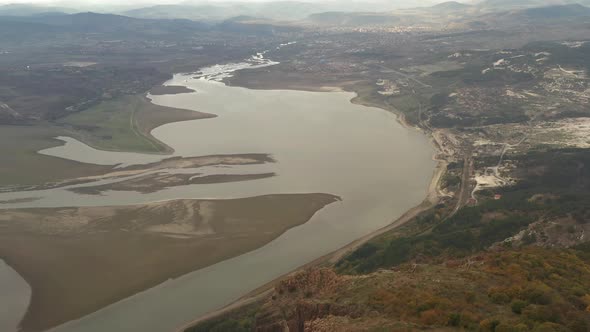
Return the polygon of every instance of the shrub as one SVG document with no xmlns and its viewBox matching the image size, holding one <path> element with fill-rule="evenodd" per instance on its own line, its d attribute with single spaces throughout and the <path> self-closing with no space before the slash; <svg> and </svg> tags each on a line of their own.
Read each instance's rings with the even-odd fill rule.
<svg viewBox="0 0 590 332">
<path fill-rule="evenodd" d="M 529 304 L 525 301 L 520 300 L 516 300 L 511 303 L 511 307 L 512 311 L 513 312 L 517 314 L 521 314 L 523 309 Z"/>
<path fill-rule="evenodd" d="M 526 324 L 522 323 L 518 323 L 520 324 L 515 325 L 512 330 L 514 332 L 524 332 L 529 331 L 529 327 Z"/>
<path fill-rule="evenodd" d="M 568 332 L 568 329 L 562 325 L 554 323 L 545 322 L 536 326 L 533 330 L 533 332 Z"/>
<path fill-rule="evenodd" d="M 457 327 L 460 325 L 461 321 L 461 315 L 457 313 L 451 313 L 449 316 L 447 324 L 449 326 Z"/>
<path fill-rule="evenodd" d="M 530 320 L 540 322 L 553 322 L 557 321 L 558 317 L 558 313 L 554 312 L 546 306 L 540 305 L 529 305 L 522 310 L 523 316 Z"/>
<path fill-rule="evenodd" d="M 590 331 L 590 326 L 587 320 L 583 317 L 574 317 L 574 318 L 570 320 L 567 324 L 567 326 L 571 331 L 576 332 L 585 332 Z"/>
<path fill-rule="evenodd" d="M 443 325 L 445 322 L 445 318 L 441 311 L 440 311 L 436 309 L 429 309 L 431 310 L 427 310 L 420 313 L 420 321 L 422 324 L 429 325 Z"/>
<path fill-rule="evenodd" d="M 511 297 L 508 293 L 509 289 L 508 291 L 506 288 L 500 287 L 494 287 L 488 290 L 488 296 L 493 303 L 498 304 L 506 304 L 510 302 L 511 298 Z"/>
<path fill-rule="evenodd" d="M 485 319 L 480 322 L 480 331 L 485 332 L 494 332 L 496 328 L 500 323 L 498 320 L 494 319 Z"/>
<path fill-rule="evenodd" d="M 528 232 L 524 234 L 522 238 L 522 242 L 523 244 L 528 245 L 533 243 L 537 241 L 536 236 L 536 234 L 531 232 Z"/>
<path fill-rule="evenodd" d="M 494 331 L 497 332 L 512 332 L 514 331 L 514 327 L 511 324 L 503 322 L 499 324 L 498 324 L 495 329 Z"/>
<path fill-rule="evenodd" d="M 506 293 L 502 292 L 495 292 L 490 294 L 490 297 L 493 303 L 498 304 L 506 304 L 510 302 L 510 298 Z"/>
<path fill-rule="evenodd" d="M 543 285 L 535 285 L 527 288 L 524 292 L 524 296 L 528 302 L 535 304 L 545 305 L 550 304 L 552 299 L 547 286 Z"/>
<path fill-rule="evenodd" d="M 376 253 L 379 248 L 374 244 L 369 242 L 367 243 L 366 243 L 360 247 L 349 256 L 349 260 L 354 260 L 363 259 L 368 257 Z"/>
</svg>

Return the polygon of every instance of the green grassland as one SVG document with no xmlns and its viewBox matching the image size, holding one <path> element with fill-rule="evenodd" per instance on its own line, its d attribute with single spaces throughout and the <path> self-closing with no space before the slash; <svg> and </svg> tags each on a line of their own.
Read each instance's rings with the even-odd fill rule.
<svg viewBox="0 0 590 332">
<path fill-rule="evenodd" d="M 202 113 L 159 106 L 151 103 L 147 98 L 137 95 L 119 97 L 112 100 L 104 101 L 90 109 L 67 116 L 56 122 L 61 125 L 76 138 L 93 147 L 102 150 L 153 153 L 162 153 L 171 152 L 170 148 L 150 135 L 151 130 L 164 123 L 204 118 L 208 116 Z"/>
</svg>

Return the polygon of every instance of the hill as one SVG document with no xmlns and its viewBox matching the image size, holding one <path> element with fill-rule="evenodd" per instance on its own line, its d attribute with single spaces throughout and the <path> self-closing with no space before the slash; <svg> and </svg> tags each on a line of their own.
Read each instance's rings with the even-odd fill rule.
<svg viewBox="0 0 590 332">
<path fill-rule="evenodd" d="M 485 9 L 492 10 L 496 10 L 498 11 L 507 10 L 529 8 L 537 7 L 558 6 L 572 4 L 581 4 L 585 5 L 590 4 L 590 1 L 586 0 L 485 0 L 478 4 L 478 7 Z"/>
<path fill-rule="evenodd" d="M 232 13 L 228 13 L 225 8 L 220 6 L 206 5 L 201 6 L 181 5 L 157 5 L 153 6 L 135 9 L 124 12 L 123 14 L 127 16 L 140 18 L 159 19 L 169 19 L 173 18 L 188 19 L 198 19 L 217 20 L 226 17 L 231 17 Z"/>
<path fill-rule="evenodd" d="M 559 5 L 526 9 L 521 13 L 521 14 L 531 18 L 548 19 L 556 18 L 573 17 L 590 16 L 590 8 L 583 6 L 579 4 L 569 4 L 567 5 Z"/>
<path fill-rule="evenodd" d="M 0 17 L 0 26 L 4 27 L 3 34 L 8 37 L 17 35 L 25 41 L 29 34 L 43 34 L 57 29 L 63 32 L 68 32 L 76 34 L 91 33 L 117 34 L 113 36 L 119 38 L 135 36 L 157 35 L 180 33 L 192 33 L 207 29 L 207 25 L 198 22 L 187 20 L 165 20 L 139 19 L 125 16 L 110 14 L 102 14 L 87 12 L 88 13 L 66 14 L 58 13 L 41 15 L 27 16 L 4 16 Z M 24 28 L 25 34 L 21 33 L 24 31 L 14 30 Z"/>
<path fill-rule="evenodd" d="M 187 332 L 223 331 L 283 331 L 279 328 L 287 325 L 290 331 L 420 331 L 425 330 L 448 331 L 466 330 L 481 331 L 587 331 L 588 322 L 586 308 L 590 302 L 589 295 L 575 295 L 590 288 L 590 261 L 587 249 L 566 251 L 534 248 L 485 254 L 462 261 L 450 261 L 440 264 L 407 265 L 391 270 L 385 270 L 361 276 L 341 276 L 328 269 L 305 271 L 288 278 L 277 285 L 271 298 L 259 307 L 245 307 L 237 317 L 212 320 L 187 330 Z"/>
<path fill-rule="evenodd" d="M 76 10 L 69 8 L 64 7 L 46 6 L 42 6 L 27 4 L 8 4 L 6 5 L 0 5 L 0 16 L 28 16 L 41 14 L 46 13 L 74 13 Z"/>
<path fill-rule="evenodd" d="M 310 15 L 306 20 L 311 23 L 320 25 L 343 26 L 372 26 L 393 24 L 399 21 L 399 17 L 386 13 L 359 13 L 337 12 L 327 12 Z"/>
<path fill-rule="evenodd" d="M 463 10 L 473 7 L 470 5 L 466 4 L 455 1 L 447 1 L 449 2 L 445 2 L 432 6 L 433 7 L 429 7 L 434 10 L 445 11 L 454 11 Z"/>
<path fill-rule="evenodd" d="M 311 14 L 329 10 L 325 5 L 305 2 L 289 1 L 278 2 L 226 4 L 222 3 L 214 4 L 192 5 L 188 4 L 162 5 L 140 8 L 124 12 L 123 14 L 128 16 L 142 18 L 180 18 L 205 21 L 220 21 L 239 16 L 249 16 L 261 18 L 280 20 L 298 20 L 306 17 Z"/>
<path fill-rule="evenodd" d="M 556 28 L 561 25 L 575 23 L 577 24 L 590 23 L 590 8 L 579 4 L 564 4 L 566 5 L 537 6 L 529 8 L 510 8 L 498 7 L 493 9 L 489 8 L 485 9 L 479 8 L 482 14 L 474 18 L 475 20 L 486 23 L 488 27 L 511 29 L 518 29 L 519 26 L 526 25 L 532 25 L 546 28 L 551 25 Z"/>
</svg>

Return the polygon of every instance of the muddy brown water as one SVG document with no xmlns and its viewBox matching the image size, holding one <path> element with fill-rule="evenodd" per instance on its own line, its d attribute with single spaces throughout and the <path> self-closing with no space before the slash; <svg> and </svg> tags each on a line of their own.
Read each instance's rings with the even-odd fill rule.
<svg viewBox="0 0 590 332">
<path fill-rule="evenodd" d="M 432 157 L 434 150 L 426 136 L 412 129 L 402 127 L 390 112 L 349 103 L 354 94 L 343 92 L 312 92 L 245 89 L 187 75 L 175 75 L 168 85 L 183 85 L 197 92 L 184 94 L 151 96 L 153 102 L 161 105 L 216 114 L 217 118 L 169 124 L 155 129 L 153 135 L 175 149 L 175 156 L 197 156 L 217 154 L 270 153 L 278 162 L 272 164 L 207 168 L 207 174 L 276 172 L 275 177 L 253 181 L 176 187 L 149 194 L 129 192 L 107 192 L 101 196 L 78 195 L 64 188 L 42 191 L 0 194 L 0 200 L 15 200 L 13 204 L 3 204 L 0 208 L 123 205 L 184 198 L 238 198 L 269 194 L 292 193 L 327 193 L 340 196 L 343 200 L 321 210 L 308 223 L 292 229 L 262 248 L 169 281 L 82 318 L 52 329 L 57 332 L 84 331 L 131 331 L 154 332 L 171 331 L 184 323 L 225 305 L 271 280 L 388 224 L 424 199 L 435 165 Z M 41 152 L 48 155 L 89 163 L 106 164 L 133 164 L 153 162 L 166 157 L 153 155 L 97 151 L 71 138 L 63 138 L 65 145 Z M 21 197 L 40 197 L 32 202 L 18 202 Z"/>
</svg>

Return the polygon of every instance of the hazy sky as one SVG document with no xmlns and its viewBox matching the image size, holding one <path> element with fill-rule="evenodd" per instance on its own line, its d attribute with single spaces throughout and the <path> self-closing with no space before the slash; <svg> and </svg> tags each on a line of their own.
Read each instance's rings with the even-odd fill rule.
<svg viewBox="0 0 590 332">
<path fill-rule="evenodd" d="M 121 0 L 84 0 L 72 1 L 50 0 L 0 0 L 0 3 L 5 4 L 14 3 L 37 4 L 64 5 L 75 5 L 73 4 L 82 5 L 107 4 L 121 4 Z M 178 3 L 183 1 L 175 0 L 152 0 L 154 1 L 146 0 L 127 0 L 123 2 L 126 4 L 139 4 L 172 3 Z M 207 0 L 210 1 L 220 1 L 218 0 Z M 252 0 L 241 0 L 244 1 L 254 1 Z"/>
<path fill-rule="evenodd" d="M 180 0 L 127 0 L 123 1 L 119 0 L 57 0 L 0 0 L 0 4 L 19 3 L 30 3 L 63 6 L 72 6 L 76 7 L 88 5 L 127 5 L 150 4 L 165 4 L 187 2 L 195 3 L 218 2 L 250 2 L 273 1 L 277 0 L 194 0 L 190 1 Z M 414 0 L 389 0 L 388 3 L 398 3 L 406 5 L 410 5 L 419 6 L 422 2 L 426 3 L 441 2 L 445 0 L 424 0 L 420 1 Z M 294 1 L 313 2 L 362 2 L 386 2 L 383 0 L 371 0 L 367 1 L 359 0 L 296 0 Z"/>
<path fill-rule="evenodd" d="M 217 3 L 228 2 L 247 2 L 249 3 L 275 1 L 291 1 L 310 2 L 328 4 L 330 10 L 383 11 L 391 10 L 396 8 L 428 6 L 449 0 L 122 0 L 17 0 L 0 0 L 0 5 L 12 3 L 25 3 L 60 7 L 69 9 L 71 12 L 80 11 L 111 12 L 117 13 L 136 8 L 145 7 L 158 4 L 176 4 L 180 3 L 191 4 Z M 471 2 L 479 0 L 457 0 L 461 2 Z"/>
<path fill-rule="evenodd" d="M 67 4 L 65 3 L 82 5 L 87 4 L 123 4 L 120 0 L 80 0 L 76 1 L 74 0 L 70 1 L 64 0 L 0 0 L 0 3 L 6 4 L 9 3 L 24 3 L 47 4 Z M 250 2 L 273 1 L 277 0 L 205 0 L 201 1 L 197 0 L 190 1 L 180 0 L 125 0 L 124 4 L 151 4 L 174 3 L 189 2 L 193 3 L 220 2 Z M 326 2 L 339 1 L 337 0 L 298 0 L 296 1 L 309 2 Z"/>
</svg>

